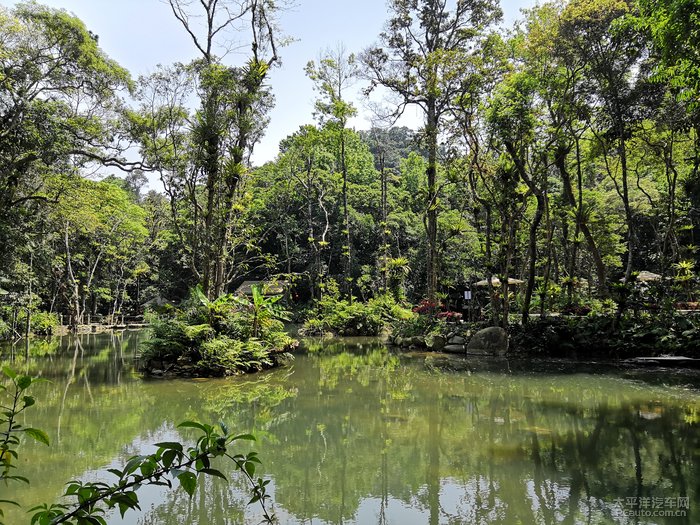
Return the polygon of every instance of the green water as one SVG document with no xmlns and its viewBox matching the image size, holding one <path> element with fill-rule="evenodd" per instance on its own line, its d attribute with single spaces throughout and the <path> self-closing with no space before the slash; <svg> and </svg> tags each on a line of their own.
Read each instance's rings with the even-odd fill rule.
<svg viewBox="0 0 700 525">
<path fill-rule="evenodd" d="M 587 365 L 498 362 L 489 364 L 490 372 L 452 373 L 426 369 L 423 356 L 399 356 L 373 340 L 348 340 L 332 343 L 306 342 L 312 353 L 300 353 L 289 367 L 253 376 L 210 380 L 142 380 L 133 370 L 133 357 L 143 333 L 129 331 L 121 335 L 96 335 L 57 339 L 31 347 L 28 360 L 20 349 L 14 367 L 51 380 L 33 387 L 38 403 L 25 414 L 24 423 L 45 429 L 51 437 L 52 447 L 24 443 L 18 467 L 31 481 L 30 487 L 0 487 L 0 499 L 16 498 L 26 507 L 57 498 L 69 479 L 110 479 L 101 472 L 137 453 L 151 451 L 150 443 L 192 435 L 174 429 L 177 422 L 190 419 L 213 423 L 223 420 L 233 429 L 256 434 L 265 477 L 271 479 L 274 508 L 281 523 L 503 524 L 700 523 L 700 374 L 664 371 L 649 373 Z M 259 522 L 258 507 L 245 507 L 247 493 L 241 479 L 234 477 L 231 484 L 206 481 L 190 501 L 181 490 L 166 492 L 145 487 L 140 494 L 143 512 L 109 518 L 110 524 L 226 524 Z M 636 509 L 648 514 L 677 512 L 686 516 L 625 517 Z M 28 523 L 27 513 L 10 512 L 7 524 Z"/>
</svg>

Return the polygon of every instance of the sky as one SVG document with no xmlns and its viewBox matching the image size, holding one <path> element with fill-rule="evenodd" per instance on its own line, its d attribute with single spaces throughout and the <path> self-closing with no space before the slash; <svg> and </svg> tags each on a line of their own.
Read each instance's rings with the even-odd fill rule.
<svg viewBox="0 0 700 525">
<path fill-rule="evenodd" d="M 266 135 L 254 150 L 253 162 L 258 165 L 274 159 L 278 151 L 278 143 L 302 125 L 313 123 L 314 85 L 305 75 L 304 68 L 309 60 L 315 60 L 323 50 L 337 47 L 341 42 L 347 51 L 358 53 L 375 43 L 388 17 L 385 0 L 296 0 L 296 6 L 283 12 L 280 18 L 280 25 L 285 34 L 294 40 L 279 51 L 282 66 L 273 70 L 269 81 L 276 100 Z M 172 14 L 166 0 L 38 0 L 43 4 L 67 10 L 81 19 L 91 31 L 99 36 L 99 44 L 106 54 L 130 71 L 134 78 L 153 72 L 158 64 L 167 65 L 176 62 L 186 63 L 198 56 L 194 46 L 182 27 Z M 504 12 L 504 27 L 510 27 L 520 14 L 520 9 L 533 6 L 536 0 L 502 0 L 501 6 Z M 357 129 L 370 128 L 371 113 L 363 108 L 363 98 L 360 94 L 361 83 L 353 87 L 359 115 L 349 124 Z M 401 123 L 413 128 L 420 124 L 420 117 L 415 111 L 409 112 Z M 232 54 L 227 57 L 227 63 L 235 65 L 243 60 L 247 46 L 240 55 Z M 0 0 L 0 5 L 11 8 L 17 0 Z"/>
</svg>

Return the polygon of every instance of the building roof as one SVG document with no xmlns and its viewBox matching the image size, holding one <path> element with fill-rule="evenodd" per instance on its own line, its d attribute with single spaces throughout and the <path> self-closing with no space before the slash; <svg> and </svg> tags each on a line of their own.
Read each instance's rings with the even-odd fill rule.
<svg viewBox="0 0 700 525">
<path fill-rule="evenodd" d="M 252 295 L 252 286 L 259 286 L 265 296 L 282 295 L 289 284 L 289 282 L 285 280 L 246 280 L 235 290 L 234 294 L 247 295 Z"/>
<path fill-rule="evenodd" d="M 508 285 L 516 285 L 523 284 L 525 281 L 518 279 L 508 277 Z M 493 286 L 500 286 L 502 281 L 497 277 L 492 277 L 491 281 Z M 483 280 L 475 283 L 475 286 L 482 287 L 488 286 L 488 280 Z"/>
</svg>

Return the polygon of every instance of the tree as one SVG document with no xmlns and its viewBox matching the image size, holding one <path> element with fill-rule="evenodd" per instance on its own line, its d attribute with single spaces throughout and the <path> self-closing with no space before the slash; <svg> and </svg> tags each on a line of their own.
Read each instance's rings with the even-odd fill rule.
<svg viewBox="0 0 700 525">
<path fill-rule="evenodd" d="M 0 244 L 11 248 L 0 252 L 0 268 L 10 268 L 15 246 L 22 246 L 32 218 L 40 214 L 42 205 L 56 201 L 57 195 L 46 190 L 47 181 L 60 174 L 76 172 L 87 164 L 94 162 L 130 170 L 140 166 L 140 162 L 128 162 L 123 157 L 125 132 L 118 119 L 122 106 L 118 94 L 131 86 L 129 74 L 99 48 L 96 36 L 88 31 L 80 20 L 62 10 L 53 9 L 34 3 L 21 3 L 12 10 L 0 8 L 0 137 Z"/>
<path fill-rule="evenodd" d="M 350 216 L 348 205 L 348 172 L 346 148 L 346 128 L 348 120 L 356 114 L 356 110 L 353 105 L 344 99 L 344 93 L 357 77 L 358 69 L 354 54 L 347 55 L 341 44 L 335 51 L 326 51 L 317 64 L 312 61 L 307 64 L 306 73 L 315 83 L 316 88 L 321 97 L 315 104 L 318 117 L 322 125 L 326 124 L 337 135 L 339 164 L 343 179 L 342 196 L 345 242 L 343 249 L 343 254 L 346 260 L 345 265 L 345 284 L 350 301 L 352 301 L 353 262 Z"/>
<path fill-rule="evenodd" d="M 582 88 L 579 92 L 588 99 L 591 128 L 603 152 L 607 172 L 614 184 L 623 204 L 627 226 L 627 258 L 625 272 L 625 278 L 628 283 L 634 266 L 635 240 L 633 213 L 630 200 L 628 154 L 628 141 L 634 128 L 640 118 L 639 108 L 642 95 L 648 87 L 642 74 L 635 74 L 634 69 L 640 67 L 645 45 L 632 26 L 619 23 L 625 15 L 630 12 L 630 6 L 625 0 L 598 0 L 594 3 L 574 0 L 563 10 L 560 36 L 564 42 L 565 51 L 583 59 Z"/>
<path fill-rule="evenodd" d="M 426 292 L 429 299 L 434 300 L 437 292 L 439 267 L 437 235 L 439 202 L 437 188 L 438 141 L 443 119 L 461 90 L 471 56 L 480 53 L 479 39 L 488 26 L 500 19 L 501 13 L 497 3 L 490 0 L 458 0 L 453 12 L 449 10 L 447 0 L 391 0 L 388 7 L 392 16 L 385 31 L 379 36 L 383 47 L 368 48 L 362 56 L 366 76 L 371 81 L 367 93 L 380 86 L 389 90 L 398 97 L 398 104 L 392 115 L 398 119 L 408 105 L 417 105 L 423 111 L 425 125 L 423 131 L 428 160 L 426 171 L 427 186 L 424 209 L 426 234 L 428 243 Z"/>
<path fill-rule="evenodd" d="M 660 79 L 668 81 L 674 91 L 680 95 L 681 99 L 691 101 L 697 110 L 698 98 L 700 91 L 700 57 L 697 52 L 700 47 L 700 20 L 697 13 L 699 4 L 694 0 L 640 0 L 638 3 L 640 12 L 637 21 L 640 27 L 648 32 L 660 59 L 655 68 Z"/>
<path fill-rule="evenodd" d="M 129 271 L 137 271 L 138 253 L 147 233 L 144 224 L 144 211 L 131 201 L 128 194 L 116 185 L 105 182 L 96 183 L 85 179 L 63 178 L 58 182 L 62 196 L 51 212 L 51 222 L 55 228 L 55 241 L 62 249 L 56 249 L 60 262 L 64 269 L 63 275 L 72 325 L 83 324 L 88 300 L 94 296 L 100 267 L 112 263 L 121 281 Z M 124 282 L 118 282 L 113 299 L 120 304 L 119 296 Z"/>
<path fill-rule="evenodd" d="M 240 210 L 241 185 L 246 175 L 252 149 L 264 130 L 272 98 L 265 84 L 271 67 L 277 62 L 278 35 L 275 24 L 276 4 L 269 0 L 218 1 L 208 0 L 196 4 L 183 0 L 168 0 L 172 11 L 202 57 L 187 66 L 177 65 L 170 70 L 163 70 L 143 81 L 141 113 L 132 116 L 133 126 L 143 145 L 144 154 L 158 170 L 170 198 L 174 222 L 180 225 L 177 232 L 187 249 L 190 266 L 209 297 L 218 297 L 238 275 L 235 268 L 236 217 Z M 223 36 L 245 24 L 249 26 L 250 54 L 243 67 L 226 66 L 216 50 L 226 51 L 233 44 Z M 186 106 L 188 97 L 194 92 L 201 102 L 198 110 L 191 116 Z M 204 24 L 198 24 L 203 14 Z M 184 211 L 185 217 L 177 217 Z"/>
</svg>

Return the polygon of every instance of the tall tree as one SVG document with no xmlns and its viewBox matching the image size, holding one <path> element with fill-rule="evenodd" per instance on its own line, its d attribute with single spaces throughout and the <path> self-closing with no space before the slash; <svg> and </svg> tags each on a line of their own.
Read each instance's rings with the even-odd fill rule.
<svg viewBox="0 0 700 525">
<path fill-rule="evenodd" d="M 159 170 L 167 192 L 171 198 L 173 213 L 177 214 L 183 200 L 187 205 L 189 234 L 179 230 L 183 240 L 187 242 L 191 267 L 209 297 L 219 296 L 237 276 L 234 263 L 235 227 L 242 180 L 246 175 L 253 147 L 260 138 L 267 123 L 266 114 L 272 103 L 272 97 L 265 83 L 271 68 L 278 60 L 278 31 L 275 18 L 278 7 L 272 0 L 206 0 L 196 3 L 185 0 L 168 0 L 173 14 L 183 27 L 201 56 L 189 66 L 177 66 L 173 69 L 177 74 L 170 79 L 167 72 L 160 72 L 148 79 L 142 97 L 142 117 L 134 119 L 148 158 Z M 223 59 L 235 43 L 229 37 L 237 31 L 248 34 L 250 53 L 243 66 L 233 67 L 224 64 Z M 187 96 L 193 92 L 199 99 L 199 107 L 193 116 L 186 110 Z"/>
<path fill-rule="evenodd" d="M 426 295 L 433 301 L 437 293 L 439 264 L 437 237 L 439 201 L 437 189 L 438 140 L 443 120 L 455 98 L 461 91 L 464 71 L 468 66 L 471 55 L 480 53 L 479 40 L 488 26 L 500 19 L 501 13 L 497 2 L 490 0 L 458 0 L 452 11 L 447 0 L 390 0 L 388 7 L 392 16 L 380 38 L 382 46 L 370 48 L 363 53 L 362 58 L 370 85 L 368 92 L 379 86 L 386 88 L 398 96 L 398 105 L 392 113 L 397 119 L 409 104 L 420 107 L 424 115 L 424 137 L 428 159 L 426 171 L 427 187 L 425 198 L 425 224 L 428 246 Z"/>
<path fill-rule="evenodd" d="M 99 48 L 96 35 L 89 32 L 80 20 L 64 11 L 50 8 L 34 3 L 20 3 L 12 10 L 0 7 L 0 245 L 10 248 L 0 250 L 0 277 L 9 264 L 14 247 L 21 244 L 21 237 L 42 205 L 56 199 L 56 195 L 46 191 L 46 181 L 62 173 L 78 173 L 80 168 L 93 161 L 130 169 L 140 164 L 127 162 L 122 156 L 125 146 L 123 129 L 116 120 L 121 110 L 120 90 L 126 91 L 131 85 L 129 74 Z"/>
<path fill-rule="evenodd" d="M 315 108 L 321 124 L 326 124 L 337 135 L 339 167 L 342 174 L 342 197 L 345 243 L 343 247 L 343 255 L 345 259 L 345 287 L 348 296 L 352 302 L 353 261 L 350 216 L 348 204 L 348 169 L 346 129 L 348 120 L 356 114 L 356 108 L 345 99 L 346 91 L 356 79 L 358 74 L 358 68 L 354 54 L 348 55 L 343 46 L 339 45 L 334 51 L 326 51 L 321 57 L 317 63 L 309 62 L 306 68 L 307 75 L 313 80 L 321 98 L 316 101 Z"/>
<path fill-rule="evenodd" d="M 591 128 L 603 153 L 607 172 L 614 184 L 623 204 L 627 226 L 627 258 L 624 277 L 628 283 L 634 267 L 635 243 L 634 219 L 630 196 L 630 170 L 628 160 L 628 142 L 635 127 L 640 121 L 640 100 L 644 92 L 649 86 L 644 83 L 644 75 L 637 74 L 645 51 L 644 41 L 630 24 L 620 23 L 633 7 L 626 0 L 597 0 L 592 2 L 572 0 L 563 11 L 560 37 L 566 52 L 583 57 L 584 74 L 580 80 L 582 84 L 581 94 L 587 98 Z"/>
</svg>

